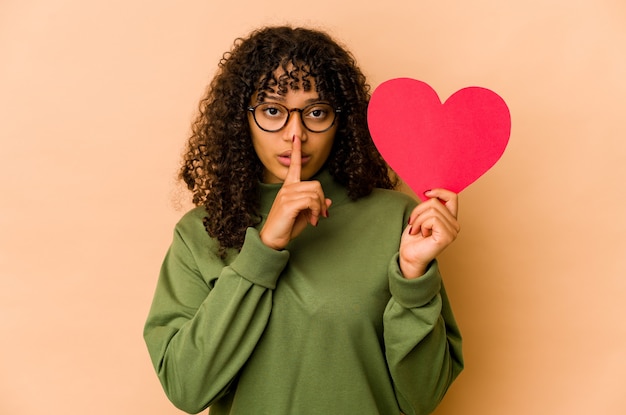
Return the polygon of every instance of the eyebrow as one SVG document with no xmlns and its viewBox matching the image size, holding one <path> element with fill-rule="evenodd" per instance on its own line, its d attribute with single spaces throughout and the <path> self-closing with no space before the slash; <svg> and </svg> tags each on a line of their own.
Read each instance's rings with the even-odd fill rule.
<svg viewBox="0 0 626 415">
<path fill-rule="evenodd" d="M 287 99 L 283 96 L 279 95 L 266 95 L 265 100 L 269 100 L 268 99 L 277 101 L 281 102 L 285 102 L 286 100 Z M 315 98 L 310 98 L 306 100 L 305 99 L 305 104 L 310 104 L 314 103 L 323 102 L 323 100 L 321 100 L 319 96 Z"/>
</svg>

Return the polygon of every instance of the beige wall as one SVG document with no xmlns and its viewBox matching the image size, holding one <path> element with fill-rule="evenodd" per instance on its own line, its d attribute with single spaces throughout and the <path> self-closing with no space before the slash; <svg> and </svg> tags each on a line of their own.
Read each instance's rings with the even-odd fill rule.
<svg viewBox="0 0 626 415">
<path fill-rule="evenodd" d="M 178 414 L 164 398 L 140 336 L 160 263 L 171 238 L 172 227 L 186 207 L 176 210 L 177 189 L 173 180 L 195 105 L 222 52 L 229 48 L 233 38 L 260 24 L 289 22 L 327 28 L 354 51 L 374 87 L 390 77 L 409 76 L 428 82 L 445 98 L 464 86 L 477 85 L 493 89 L 506 99 L 513 116 L 511 143 L 498 165 L 461 194 L 463 233 L 441 262 L 465 340 L 467 367 L 436 414 L 626 414 L 626 258 L 625 172 L 626 159 L 626 4 L 623 0 L 435 1 L 412 0 L 283 2 L 163 1 L 1 0 L 0 13 L 0 414 Z"/>
</svg>

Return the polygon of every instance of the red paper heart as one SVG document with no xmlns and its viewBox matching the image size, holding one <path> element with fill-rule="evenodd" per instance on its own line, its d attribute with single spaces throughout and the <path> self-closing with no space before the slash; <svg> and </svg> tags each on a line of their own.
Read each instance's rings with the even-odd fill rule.
<svg viewBox="0 0 626 415">
<path fill-rule="evenodd" d="M 373 93 L 368 107 L 368 123 L 371 135 L 380 153 L 389 165 L 422 200 L 426 200 L 425 191 L 435 188 L 445 188 L 458 193 L 475 181 L 493 166 L 503 154 L 509 139 L 511 126 L 510 112 L 504 100 L 491 90 L 479 87 L 467 87 L 456 92 L 443 104 L 434 90 L 426 83 L 410 78 L 395 78 L 387 81 L 378 86 Z"/>
</svg>

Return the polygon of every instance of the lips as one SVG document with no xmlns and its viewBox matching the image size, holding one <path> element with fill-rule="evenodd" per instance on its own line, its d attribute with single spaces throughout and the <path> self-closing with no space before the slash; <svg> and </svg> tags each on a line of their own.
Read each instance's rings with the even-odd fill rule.
<svg viewBox="0 0 626 415">
<path fill-rule="evenodd" d="M 291 163 L 291 151 L 287 151 L 278 155 L 277 159 L 278 159 L 279 163 L 283 165 L 284 166 L 289 167 Z M 307 154 L 303 153 L 302 153 L 301 157 L 301 161 L 302 165 L 306 164 L 311 158 L 311 156 Z"/>
</svg>

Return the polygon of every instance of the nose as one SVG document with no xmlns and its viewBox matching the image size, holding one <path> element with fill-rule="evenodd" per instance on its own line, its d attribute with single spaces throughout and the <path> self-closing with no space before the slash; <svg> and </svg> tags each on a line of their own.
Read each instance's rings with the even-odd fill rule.
<svg viewBox="0 0 626 415">
<path fill-rule="evenodd" d="M 296 110 L 291 110 L 289 118 L 287 123 L 283 130 L 284 139 L 289 141 L 293 140 L 294 135 L 298 137 L 302 142 L 306 141 L 307 137 L 307 133 L 306 129 L 303 124 L 301 117 L 301 112 Z"/>
</svg>

